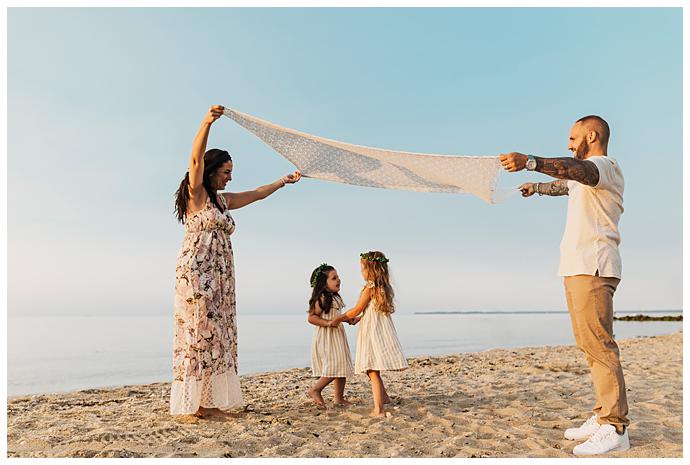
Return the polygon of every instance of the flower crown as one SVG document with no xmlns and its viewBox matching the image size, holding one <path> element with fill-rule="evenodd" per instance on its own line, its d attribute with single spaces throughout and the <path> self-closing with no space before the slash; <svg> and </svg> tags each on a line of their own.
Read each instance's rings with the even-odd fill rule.
<svg viewBox="0 0 690 465">
<path fill-rule="evenodd" d="M 389 259 L 385 257 L 373 257 L 370 255 L 366 253 L 360 253 L 360 257 L 363 259 L 370 261 L 385 263 L 389 263 Z"/>
<path fill-rule="evenodd" d="M 313 288 L 315 287 L 319 277 L 321 274 L 324 268 L 329 267 L 331 266 L 326 263 L 323 263 L 313 272 L 311 282 L 311 287 Z"/>
</svg>

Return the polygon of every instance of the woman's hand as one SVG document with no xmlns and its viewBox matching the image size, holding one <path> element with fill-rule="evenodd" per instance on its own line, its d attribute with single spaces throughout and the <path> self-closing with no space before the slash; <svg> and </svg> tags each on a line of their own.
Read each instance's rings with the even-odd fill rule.
<svg viewBox="0 0 690 465">
<path fill-rule="evenodd" d="M 284 184 L 293 184 L 297 182 L 301 179 L 301 173 L 298 169 L 294 173 L 290 174 L 287 175 L 280 179 L 282 180 Z"/>
<path fill-rule="evenodd" d="M 203 122 L 210 125 L 222 116 L 223 114 L 224 107 L 220 105 L 214 105 L 209 108 L 208 112 L 204 118 Z"/>
</svg>

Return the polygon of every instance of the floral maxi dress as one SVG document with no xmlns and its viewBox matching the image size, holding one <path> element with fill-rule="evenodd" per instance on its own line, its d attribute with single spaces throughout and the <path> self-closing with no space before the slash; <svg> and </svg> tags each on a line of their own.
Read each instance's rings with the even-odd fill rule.
<svg viewBox="0 0 690 465">
<path fill-rule="evenodd" d="M 170 401 L 170 413 L 175 415 L 196 413 L 200 407 L 226 409 L 242 406 L 243 402 L 237 371 L 237 335 L 234 268 L 232 247 L 229 236 L 234 232 L 235 224 L 227 209 L 223 196 L 218 194 L 218 201 L 223 209 L 223 213 L 208 199 L 204 208 L 187 217 L 185 225 L 185 237 L 177 260 L 174 311 L 173 377 Z"/>
</svg>

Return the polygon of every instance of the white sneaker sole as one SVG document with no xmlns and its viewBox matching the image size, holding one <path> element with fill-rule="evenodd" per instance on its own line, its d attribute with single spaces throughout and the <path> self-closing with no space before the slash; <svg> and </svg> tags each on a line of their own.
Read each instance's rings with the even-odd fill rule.
<svg viewBox="0 0 690 465">
<path fill-rule="evenodd" d="M 590 456 L 606 454 L 613 452 L 626 451 L 630 449 L 630 445 L 628 444 L 624 444 L 605 452 L 595 453 L 589 454 L 591 453 L 576 453 L 573 449 L 573 454 L 579 456 Z"/>
</svg>

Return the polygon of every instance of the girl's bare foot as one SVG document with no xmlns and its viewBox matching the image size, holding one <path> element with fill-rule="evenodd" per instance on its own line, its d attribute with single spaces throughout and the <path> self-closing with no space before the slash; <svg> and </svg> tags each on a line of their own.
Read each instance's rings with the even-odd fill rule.
<svg viewBox="0 0 690 465">
<path fill-rule="evenodd" d="M 334 400 L 334 404 L 338 406 L 347 407 L 351 406 L 354 404 L 344 399 L 336 399 L 338 400 Z"/>
<path fill-rule="evenodd" d="M 307 391 L 307 394 L 317 405 L 325 407 L 325 403 L 323 398 L 320 392 L 315 390 L 312 388 Z"/>
</svg>

